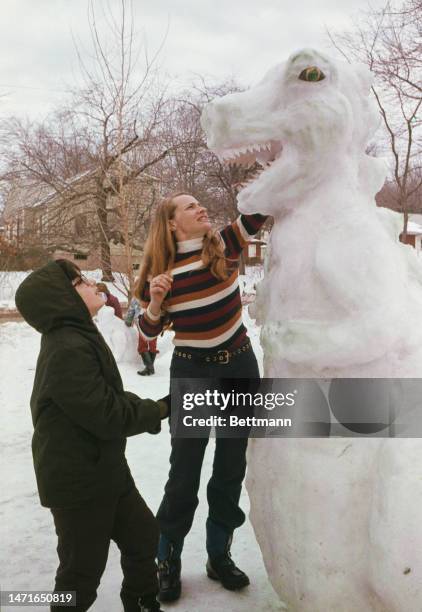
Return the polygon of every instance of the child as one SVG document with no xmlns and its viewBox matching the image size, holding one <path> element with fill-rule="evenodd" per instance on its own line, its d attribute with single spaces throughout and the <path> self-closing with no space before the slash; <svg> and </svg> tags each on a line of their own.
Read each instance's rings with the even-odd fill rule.
<svg viewBox="0 0 422 612">
<path fill-rule="evenodd" d="M 138 352 L 141 356 L 145 367 L 143 370 L 139 370 L 137 373 L 142 376 L 148 376 L 155 373 L 154 364 L 156 356 L 159 352 L 157 348 L 157 339 L 147 341 L 141 333 L 137 324 L 138 336 Z M 131 327 L 135 319 L 137 321 L 139 316 L 142 312 L 142 308 L 140 302 L 136 298 L 132 298 L 129 305 L 125 319 L 126 326 Z"/>
<path fill-rule="evenodd" d="M 110 540 L 114 540 L 120 549 L 123 578 L 121 594 L 125 612 L 160 611 L 156 596 L 158 590 L 155 561 L 158 533 L 155 518 L 137 490 L 125 458 L 126 437 L 144 432 L 157 433 L 160 429 L 160 420 L 168 415 L 168 397 L 158 401 L 144 400 L 124 389 L 114 357 L 92 319 L 105 302 L 94 283 L 84 277 L 76 265 L 66 260 L 56 260 L 31 273 L 19 287 L 15 297 L 17 307 L 27 322 L 42 334 L 31 400 L 31 407 L 34 430 L 32 445 L 34 464 L 41 504 L 51 509 L 58 538 L 59 565 L 56 576 L 55 591 L 76 591 L 76 605 L 73 612 L 85 612 L 93 603 L 107 559 Z M 61 607 L 53 605 L 50 611 L 58 612 Z"/>
</svg>

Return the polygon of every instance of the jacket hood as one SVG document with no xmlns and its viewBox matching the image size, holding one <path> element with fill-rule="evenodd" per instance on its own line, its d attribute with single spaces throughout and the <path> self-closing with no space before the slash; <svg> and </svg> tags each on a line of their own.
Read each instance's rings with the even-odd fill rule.
<svg viewBox="0 0 422 612">
<path fill-rule="evenodd" d="M 65 326 L 72 326 L 84 328 L 88 331 L 96 330 L 89 311 L 81 297 L 73 287 L 71 282 L 57 262 L 53 261 L 31 273 L 18 287 L 15 297 L 16 306 L 26 322 L 41 333 L 47 333 L 53 329 Z"/>
</svg>

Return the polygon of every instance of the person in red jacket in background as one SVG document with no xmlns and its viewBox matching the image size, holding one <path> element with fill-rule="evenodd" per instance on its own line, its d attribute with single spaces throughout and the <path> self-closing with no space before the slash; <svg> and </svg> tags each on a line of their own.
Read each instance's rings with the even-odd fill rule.
<svg viewBox="0 0 422 612">
<path fill-rule="evenodd" d="M 140 332 L 138 324 L 136 325 L 138 333 L 138 352 L 142 359 L 145 367 L 143 370 L 139 370 L 137 373 L 142 376 L 155 374 L 154 363 L 156 356 L 159 352 L 157 348 L 157 338 L 147 341 Z M 142 310 L 139 300 L 134 297 L 130 301 L 124 321 L 127 326 L 131 327 L 134 320 L 138 320 L 139 315 L 141 314 Z"/>
<path fill-rule="evenodd" d="M 138 347 L 138 353 L 140 354 L 145 366 L 144 369 L 136 372 L 142 376 L 147 376 L 151 375 L 155 373 L 154 364 L 155 359 L 158 352 L 157 345 L 157 339 L 147 341 L 140 332 L 139 334 Z"/>
<path fill-rule="evenodd" d="M 99 282 L 101 283 L 97 283 L 97 289 L 101 292 L 105 294 L 106 298 L 105 305 L 113 308 L 116 316 L 121 319 L 123 319 L 122 310 L 118 298 L 110 293 L 109 289 L 105 283 Z"/>
</svg>

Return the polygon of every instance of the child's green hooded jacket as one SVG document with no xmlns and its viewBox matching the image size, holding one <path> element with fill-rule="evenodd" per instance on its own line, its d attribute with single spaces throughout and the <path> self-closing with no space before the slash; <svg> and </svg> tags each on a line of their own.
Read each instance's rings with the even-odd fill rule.
<svg viewBox="0 0 422 612">
<path fill-rule="evenodd" d="M 34 463 L 41 504 L 48 507 L 70 507 L 116 496 L 128 488 L 132 480 L 125 456 L 126 437 L 148 431 L 155 433 L 160 430 L 160 404 L 152 400 L 143 399 L 123 389 L 122 381 L 112 353 L 95 325 L 85 304 L 59 265 L 53 261 L 29 275 L 18 288 L 15 298 L 17 307 L 27 322 L 41 333 L 41 348 L 37 363 L 33 390 L 30 403 L 34 428 L 32 446 Z"/>
</svg>

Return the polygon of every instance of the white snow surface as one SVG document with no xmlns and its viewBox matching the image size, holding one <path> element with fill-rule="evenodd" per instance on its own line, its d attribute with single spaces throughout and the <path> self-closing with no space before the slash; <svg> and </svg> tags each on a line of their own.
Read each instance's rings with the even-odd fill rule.
<svg viewBox="0 0 422 612">
<path fill-rule="evenodd" d="M 332 60 L 320 52 L 305 48 L 268 72 L 256 88 L 217 99 L 206 107 L 202 119 L 210 148 L 222 158 L 250 164 L 258 159 L 264 171 L 238 194 L 240 212 L 269 214 L 274 216 L 263 281 L 258 286 L 254 312 L 261 329 L 266 377 L 314 378 L 417 378 L 422 376 L 422 270 L 414 249 L 399 243 L 395 213 L 377 208 L 374 197 L 384 183 L 386 165 L 365 153 L 368 139 L 376 130 L 380 116 L 370 96 L 371 76 L 366 67 Z M 272 584 L 291 612 L 400 612 L 422 610 L 422 522 L 422 446 L 419 439 L 255 439 L 250 442 L 247 486 L 251 501 L 251 518 Z M 308 68 L 316 75 L 315 66 L 323 77 L 311 81 L 301 78 Z"/>
<path fill-rule="evenodd" d="M 29 403 L 40 340 L 40 335 L 25 323 L 8 322 L 0 325 L 0 371 L 2 372 L 0 390 L 2 444 L 1 449 L 1 473 L 0 530 L 1 548 L 0 571 L 2 589 L 52 590 L 57 565 L 56 540 L 51 513 L 39 504 L 32 462 L 31 448 L 32 426 Z M 267 578 L 259 548 L 249 521 L 236 532 L 232 549 L 234 558 L 251 577 L 251 586 L 239 593 L 231 593 L 205 576 L 205 523 L 207 515 L 206 485 L 211 473 L 214 443 L 211 439 L 207 449 L 201 478 L 200 502 L 192 529 L 186 540 L 183 556 L 183 595 L 177 605 L 163 605 L 163 609 L 181 612 L 220 612 L 224 610 L 239 612 L 252 609 L 273 612 L 284 609 Z M 117 358 L 125 388 L 143 397 L 160 398 L 168 392 L 170 363 L 172 348 L 172 333 L 167 333 L 157 342 L 160 353 L 156 360 L 156 376 L 140 378 L 135 372 L 141 364 L 136 352 L 137 335 L 134 329 L 128 329 L 123 322 L 115 317 L 111 308 L 103 307 L 98 316 L 98 325 Z M 153 511 L 157 510 L 161 500 L 169 466 L 170 437 L 165 423 L 162 432 L 156 436 L 145 434 L 128 438 L 127 457 L 138 488 Z M 118 612 L 122 609 L 119 596 L 121 577 L 117 547 L 112 542 L 107 566 L 99 590 L 97 600 L 91 609 L 96 612 Z M 262 352 L 259 345 L 258 332 L 245 312 L 245 321 L 248 326 L 258 359 L 262 362 Z M 247 514 L 249 505 L 247 492 L 243 490 L 241 503 Z M 7 607 L 3 610 L 28 610 L 28 607 Z M 47 607 L 36 607 L 40 611 L 47 611 Z"/>
</svg>

